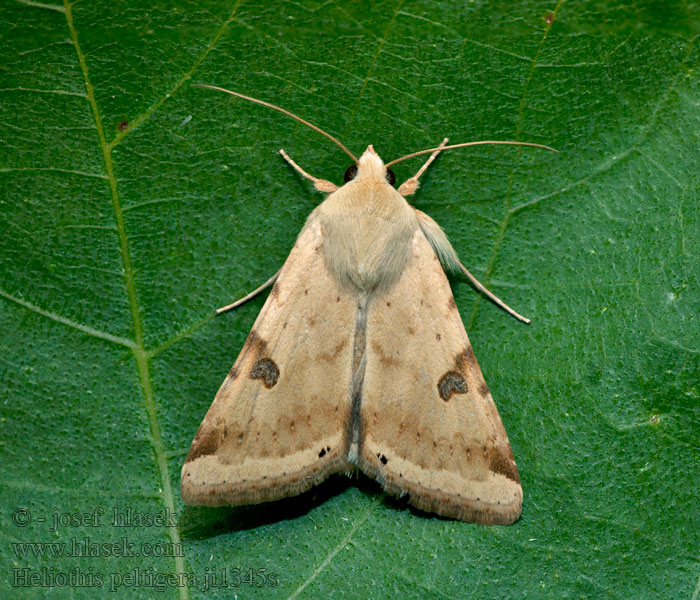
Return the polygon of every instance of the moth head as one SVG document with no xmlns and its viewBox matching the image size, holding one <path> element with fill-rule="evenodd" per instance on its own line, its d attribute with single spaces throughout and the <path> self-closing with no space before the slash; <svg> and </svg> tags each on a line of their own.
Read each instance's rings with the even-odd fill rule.
<svg viewBox="0 0 700 600">
<path fill-rule="evenodd" d="M 351 165 L 345 172 L 344 181 L 347 183 L 354 180 L 363 180 L 365 181 L 374 180 L 387 183 L 393 186 L 395 182 L 395 175 L 391 169 L 387 169 L 382 160 L 375 151 L 372 145 L 369 145 L 356 164 Z"/>
</svg>

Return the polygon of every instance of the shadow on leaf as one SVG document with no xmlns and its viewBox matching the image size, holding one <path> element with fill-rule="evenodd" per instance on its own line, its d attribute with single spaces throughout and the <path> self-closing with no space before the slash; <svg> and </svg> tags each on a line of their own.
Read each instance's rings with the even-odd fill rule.
<svg viewBox="0 0 700 600">
<path fill-rule="evenodd" d="M 252 529 L 286 520 L 302 517 L 318 506 L 339 495 L 352 485 L 351 480 L 344 475 L 336 475 L 321 484 L 302 494 L 272 502 L 244 506 L 228 507 L 185 506 L 180 514 L 180 527 L 183 540 L 199 540 L 227 533 Z"/>
</svg>

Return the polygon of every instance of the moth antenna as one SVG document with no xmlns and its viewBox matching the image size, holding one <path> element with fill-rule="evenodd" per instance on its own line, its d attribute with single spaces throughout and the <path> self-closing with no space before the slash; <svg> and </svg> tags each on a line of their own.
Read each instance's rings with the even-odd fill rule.
<svg viewBox="0 0 700 600">
<path fill-rule="evenodd" d="M 254 290 L 243 297 L 228 305 L 215 310 L 217 315 L 221 314 L 226 311 L 234 309 L 243 304 L 274 284 L 279 275 L 281 268 L 270 278 L 264 283 Z"/>
<path fill-rule="evenodd" d="M 311 175 L 304 170 L 291 159 L 283 149 L 279 149 L 279 153 L 300 175 L 314 183 L 314 187 L 319 191 L 332 193 L 338 189 L 336 185 L 329 181 L 317 178 Z"/>
<path fill-rule="evenodd" d="M 200 87 L 224 92 L 229 94 L 278 111 L 292 118 L 318 132 L 330 140 L 343 150 L 348 155 L 352 158 L 355 164 L 359 163 L 358 159 L 338 140 L 334 137 L 321 129 L 302 118 L 280 107 L 262 100 L 251 97 L 220 87 L 212 85 L 200 83 L 196 86 Z"/>
<path fill-rule="evenodd" d="M 432 148 L 415 152 L 404 156 L 385 164 L 386 168 L 397 163 L 417 156 L 434 152 L 438 150 L 442 151 L 452 149 L 478 145 L 506 145 L 527 146 L 540 148 L 552 151 L 558 154 L 558 150 L 548 146 L 540 144 L 515 141 L 492 141 L 478 141 Z"/>
<path fill-rule="evenodd" d="M 469 280 L 476 289 L 482 293 L 503 310 L 518 320 L 529 325 L 531 320 L 521 315 L 492 293 L 471 274 L 461 262 L 458 263 L 459 268 L 462 272 Z"/>
</svg>

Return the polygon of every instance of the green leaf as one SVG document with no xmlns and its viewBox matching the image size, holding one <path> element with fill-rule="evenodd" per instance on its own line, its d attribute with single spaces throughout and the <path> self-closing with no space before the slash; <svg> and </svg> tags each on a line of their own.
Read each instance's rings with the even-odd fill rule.
<svg viewBox="0 0 700 600">
<path fill-rule="evenodd" d="M 0 324 L 0 518 L 3 598 L 325 598 L 697 598 L 700 591 L 700 406 L 700 219 L 699 17 L 696 5 L 683 3 L 511 2 L 209 2 L 47 4 L 25 0 L 0 6 L 2 49 L 0 182 Z M 313 175 L 340 182 L 349 159 L 320 135 L 273 111 L 193 86 L 197 81 L 220 85 L 279 104 L 337 136 L 357 154 L 371 143 L 386 160 L 437 144 L 441 140 L 517 139 L 556 146 L 559 155 L 529 148 L 480 147 L 444 153 L 430 169 L 412 202 L 443 225 L 465 264 L 500 297 L 534 321 L 529 327 L 515 321 L 456 279 L 454 295 L 509 435 L 523 480 L 525 510 L 512 527 L 482 527 L 415 512 L 365 479 L 336 478 L 305 495 L 268 505 L 230 509 L 184 508 L 178 490 L 181 465 L 198 426 L 264 301 L 262 297 L 215 319 L 212 310 L 253 289 L 279 268 L 319 195 L 275 154 L 280 147 Z M 396 165 L 400 181 L 419 168 L 419 159 Z M 130 527 L 115 527 L 113 510 L 132 519 Z M 221 585 L 224 569 L 228 586 L 204 590 L 207 576 Z"/>
</svg>

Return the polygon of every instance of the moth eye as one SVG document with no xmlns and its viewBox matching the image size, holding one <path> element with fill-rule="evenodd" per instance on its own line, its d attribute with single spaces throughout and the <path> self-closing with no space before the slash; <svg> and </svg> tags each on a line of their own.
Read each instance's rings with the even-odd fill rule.
<svg viewBox="0 0 700 600">
<path fill-rule="evenodd" d="M 345 171 L 344 178 L 345 183 L 346 183 L 352 180 L 356 177 L 357 173 L 358 170 L 357 165 L 353 164 Z"/>
<path fill-rule="evenodd" d="M 388 183 L 392 186 L 394 186 L 396 178 L 394 172 L 390 169 L 386 169 L 386 179 Z"/>
</svg>

